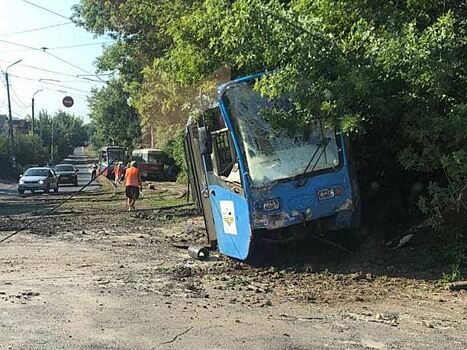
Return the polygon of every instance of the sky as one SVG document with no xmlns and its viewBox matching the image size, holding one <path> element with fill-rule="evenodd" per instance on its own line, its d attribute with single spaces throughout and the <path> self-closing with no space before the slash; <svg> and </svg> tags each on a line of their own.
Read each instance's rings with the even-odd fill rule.
<svg viewBox="0 0 467 350">
<path fill-rule="evenodd" d="M 71 7 L 80 0 L 0 0 L 0 68 L 1 72 L 0 97 L 0 114 L 8 114 L 6 85 L 5 84 L 5 70 L 7 66 L 21 59 L 22 61 L 8 69 L 12 110 L 13 118 L 23 118 L 31 113 L 31 101 L 34 93 L 38 90 L 43 90 L 35 94 L 35 115 L 43 109 L 52 114 L 60 109 L 75 114 L 87 122 L 89 110 L 86 98 L 92 88 L 106 85 L 98 81 L 94 82 L 86 79 L 99 80 L 98 77 L 89 75 L 97 73 L 93 63 L 102 52 L 105 45 L 109 45 L 110 39 L 106 37 L 96 37 L 66 20 L 72 15 Z M 70 108 L 64 107 L 62 101 L 64 96 L 71 96 L 75 104 Z M 33 5 L 37 5 L 57 13 L 53 14 Z M 50 28 L 36 30 L 36 29 L 50 26 Z M 48 48 L 45 52 L 40 49 L 44 47 Z M 106 76 L 99 77 L 105 81 Z M 68 46 L 84 45 L 77 47 Z"/>
</svg>

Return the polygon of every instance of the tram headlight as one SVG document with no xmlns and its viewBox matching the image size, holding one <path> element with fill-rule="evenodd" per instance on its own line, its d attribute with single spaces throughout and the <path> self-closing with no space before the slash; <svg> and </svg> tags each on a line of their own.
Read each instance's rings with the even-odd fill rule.
<svg viewBox="0 0 467 350">
<path fill-rule="evenodd" d="M 343 193 L 343 188 L 339 186 L 335 186 L 337 187 L 333 187 L 321 189 L 317 191 L 317 196 L 319 200 L 331 199 L 337 196 L 341 196 Z"/>
<path fill-rule="evenodd" d="M 271 211 L 278 210 L 280 207 L 280 203 L 278 199 L 276 198 L 274 198 L 263 203 L 263 210 L 266 211 Z"/>
</svg>

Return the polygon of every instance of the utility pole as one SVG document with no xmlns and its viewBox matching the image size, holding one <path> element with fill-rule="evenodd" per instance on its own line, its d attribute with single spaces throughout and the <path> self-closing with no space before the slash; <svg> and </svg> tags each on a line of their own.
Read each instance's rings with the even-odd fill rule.
<svg viewBox="0 0 467 350">
<path fill-rule="evenodd" d="M 8 110 L 9 114 L 9 132 L 10 148 L 10 152 L 12 167 L 16 169 L 16 163 L 15 148 L 14 137 L 13 124 L 12 117 L 11 104 L 9 86 L 9 82 L 8 69 L 14 65 L 22 61 L 22 59 L 19 60 L 11 64 L 6 68 L 5 73 L 6 84 L 7 92 Z"/>
<path fill-rule="evenodd" d="M 53 165 L 54 159 L 54 119 L 52 115 L 51 119 L 52 123 L 51 128 L 51 165 Z"/>
<path fill-rule="evenodd" d="M 42 89 L 38 89 L 32 96 L 32 101 L 31 105 L 32 109 L 31 113 L 32 111 L 31 117 L 32 115 L 32 134 L 36 133 L 35 132 L 35 109 L 34 111 L 35 105 L 35 101 L 34 96 L 38 93 L 44 90 Z"/>
</svg>

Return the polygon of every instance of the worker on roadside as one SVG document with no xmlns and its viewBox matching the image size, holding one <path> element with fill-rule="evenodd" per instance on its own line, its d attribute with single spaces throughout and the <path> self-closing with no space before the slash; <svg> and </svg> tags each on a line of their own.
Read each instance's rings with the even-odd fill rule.
<svg viewBox="0 0 467 350">
<path fill-rule="evenodd" d="M 123 180 L 125 171 L 126 171 L 126 168 L 123 162 L 119 162 L 120 171 L 119 182 L 120 184 Z"/>
<path fill-rule="evenodd" d="M 97 165 L 95 161 L 94 161 L 91 167 L 91 180 L 94 180 L 96 178 L 97 174 Z"/>
<path fill-rule="evenodd" d="M 142 182 L 139 170 L 138 165 L 135 161 L 131 161 L 130 166 L 126 169 L 125 176 L 125 193 L 128 200 L 128 211 L 135 211 L 135 203 L 139 196 L 142 189 Z"/>
<path fill-rule="evenodd" d="M 114 177 L 114 182 L 115 186 L 118 186 L 121 180 L 122 174 L 123 176 L 123 171 L 122 162 L 118 162 L 114 167 L 113 169 Z"/>
</svg>

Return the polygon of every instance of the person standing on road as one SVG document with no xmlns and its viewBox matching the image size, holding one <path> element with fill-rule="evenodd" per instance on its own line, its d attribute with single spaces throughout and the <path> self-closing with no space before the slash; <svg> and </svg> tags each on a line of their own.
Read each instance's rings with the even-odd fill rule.
<svg viewBox="0 0 467 350">
<path fill-rule="evenodd" d="M 91 169 L 91 180 L 94 180 L 96 178 L 97 172 L 97 166 L 96 162 L 93 162 Z"/>
<path fill-rule="evenodd" d="M 114 175 L 114 182 L 115 186 L 118 186 L 120 182 L 123 170 L 122 163 L 123 162 L 118 162 L 114 167 L 113 171 Z"/>
<path fill-rule="evenodd" d="M 140 192 L 142 189 L 142 181 L 140 175 L 138 166 L 136 162 L 132 161 L 130 164 L 130 167 L 127 168 L 125 174 L 125 193 L 128 200 L 128 211 L 135 211 L 135 203 L 139 196 Z"/>
</svg>

